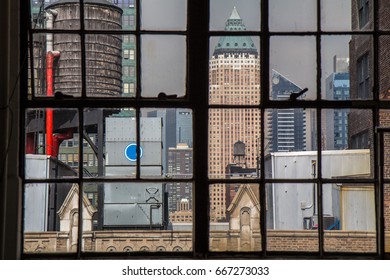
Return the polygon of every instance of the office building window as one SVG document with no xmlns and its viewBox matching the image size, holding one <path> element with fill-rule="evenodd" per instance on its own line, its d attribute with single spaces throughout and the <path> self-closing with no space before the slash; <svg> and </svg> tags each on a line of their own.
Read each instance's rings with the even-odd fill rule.
<svg viewBox="0 0 390 280">
<path fill-rule="evenodd" d="M 357 67 L 358 75 L 357 73 L 358 79 L 358 98 L 362 99 L 366 99 L 369 98 L 370 94 L 370 90 L 369 85 L 370 81 L 369 76 L 369 54 L 367 53 L 358 59 L 357 63 Z"/>
<path fill-rule="evenodd" d="M 358 0 L 358 5 L 359 23 L 359 28 L 362 29 L 369 21 L 369 5 L 370 1 L 368 0 Z"/>
</svg>

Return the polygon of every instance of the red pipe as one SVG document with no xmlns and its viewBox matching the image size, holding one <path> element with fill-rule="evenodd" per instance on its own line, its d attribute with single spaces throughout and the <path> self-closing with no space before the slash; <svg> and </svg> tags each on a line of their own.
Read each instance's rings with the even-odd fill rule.
<svg viewBox="0 0 390 280">
<path fill-rule="evenodd" d="M 47 92 L 47 96 L 50 97 L 54 95 L 53 84 L 53 77 L 54 59 L 60 56 L 60 53 L 57 51 L 51 52 L 53 51 L 49 51 L 46 55 L 46 74 Z M 53 150 L 54 146 L 53 145 L 53 110 L 49 108 L 46 111 L 46 154 L 52 156 L 53 156 Z"/>
<path fill-rule="evenodd" d="M 64 140 L 73 138 L 73 133 L 72 129 L 68 129 L 65 133 L 60 133 L 53 135 L 53 145 L 52 156 L 57 157 L 58 157 L 60 143 L 61 144 Z"/>
</svg>

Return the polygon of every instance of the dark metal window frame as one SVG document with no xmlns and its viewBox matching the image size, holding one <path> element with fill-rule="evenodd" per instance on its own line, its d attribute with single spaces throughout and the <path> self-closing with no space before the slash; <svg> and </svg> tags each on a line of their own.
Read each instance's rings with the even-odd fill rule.
<svg viewBox="0 0 390 280">
<path fill-rule="evenodd" d="M 24 113 L 27 108 L 76 108 L 79 113 L 79 127 L 83 127 L 83 108 L 120 108 L 124 106 L 135 108 L 137 121 L 137 143 L 140 143 L 139 126 L 140 111 L 144 108 L 189 108 L 193 110 L 194 148 L 193 179 L 174 180 L 194 183 L 194 213 L 193 252 L 174 252 L 152 253 L 148 252 L 116 253 L 84 253 L 79 241 L 77 253 L 55 254 L 29 254 L 21 253 L 23 258 L 117 258 L 162 257 L 219 258 L 232 258 L 236 257 L 261 258 L 385 258 L 390 256 L 384 252 L 384 238 L 383 203 L 383 184 L 389 184 L 390 180 L 385 180 L 379 171 L 379 167 L 375 164 L 375 176 L 371 179 L 322 179 L 322 158 L 319 152 L 317 158 L 318 173 L 315 179 L 267 179 L 263 168 L 260 172 L 260 178 L 234 180 L 235 183 L 259 183 L 261 212 L 260 222 L 262 241 L 262 251 L 247 253 L 241 252 L 209 252 L 209 224 L 204 222 L 208 220 L 209 186 L 216 183 L 230 183 L 230 179 L 208 179 L 208 139 L 209 109 L 218 108 L 253 108 L 260 109 L 262 119 L 261 128 L 264 132 L 265 110 L 273 108 L 316 108 L 317 124 L 317 143 L 318 151 L 322 151 L 321 134 L 321 110 L 351 108 L 371 110 L 373 118 L 373 127 L 379 127 L 379 109 L 390 109 L 390 103 L 379 99 L 379 79 L 378 52 L 380 35 L 390 35 L 390 31 L 380 31 L 378 21 L 374 21 L 373 31 L 360 31 L 330 32 L 321 30 L 321 0 L 317 0 L 317 31 L 305 32 L 270 32 L 268 9 L 270 0 L 261 0 L 261 31 L 246 31 L 236 32 L 234 36 L 255 36 L 261 38 L 260 60 L 262 72 L 261 77 L 261 105 L 212 105 L 208 104 L 209 60 L 209 37 L 232 34 L 225 31 L 209 31 L 209 0 L 188 0 L 187 31 L 150 31 L 140 30 L 140 12 L 136 13 L 136 27 L 134 31 L 123 30 L 109 32 L 116 34 L 132 34 L 136 36 L 136 48 L 140 50 L 140 35 L 152 34 L 187 36 L 187 95 L 179 100 L 143 99 L 140 94 L 140 82 L 136 86 L 136 97 L 109 99 L 87 97 L 86 86 L 85 38 L 87 34 L 107 34 L 107 30 L 84 30 L 84 6 L 80 2 L 81 30 L 58 30 L 52 31 L 36 29 L 31 29 L 26 1 L 19 1 L 25 14 L 21 16 L 21 31 L 22 39 L 21 52 L 22 56 L 28 50 L 27 37 L 37 33 L 68 33 L 77 34 L 81 37 L 82 60 L 82 97 L 69 100 L 59 100 L 33 97 L 30 101 L 27 97 L 27 73 L 22 76 L 20 112 L 21 125 L 20 166 L 20 174 L 24 185 L 28 183 L 60 182 L 72 182 L 80 184 L 80 193 L 83 193 L 83 182 L 112 182 L 112 179 L 91 179 L 83 178 L 81 173 L 74 179 L 27 180 L 24 176 Z M 377 234 L 377 253 L 334 253 L 324 251 L 324 232 L 323 228 L 322 195 L 323 185 L 331 183 L 358 183 L 375 185 L 375 194 Z M 319 222 L 318 232 L 319 240 L 318 252 L 271 252 L 267 250 L 266 207 L 266 197 L 265 186 L 269 183 L 316 183 L 318 187 L 317 195 Z M 374 93 L 373 100 L 334 101 L 321 99 L 321 36 L 326 35 L 355 35 L 371 35 L 374 41 L 373 56 L 373 75 Z M 317 100 L 298 100 L 294 102 L 273 100 L 269 100 L 269 68 L 270 40 L 271 36 L 316 36 L 317 68 Z M 119 180 L 133 182 L 150 180 L 140 178 L 140 168 L 138 163 L 136 179 Z M 82 241 L 82 211 L 80 211 L 79 226 L 79 240 Z M 378 14 L 378 0 L 373 0 L 375 20 Z M 261 154 L 264 155 L 264 133 L 261 133 Z M 377 145 L 374 145 L 374 157 L 376 163 L 379 156 Z M 79 145 L 79 154 L 83 156 L 83 145 Z M 141 73 L 140 65 L 137 64 L 137 78 Z M 82 196 L 80 196 L 78 209 L 82 209 Z M 136 59 L 140 61 L 140 51 L 136 51 Z M 378 134 L 374 133 L 374 143 L 378 142 Z M 82 170 L 83 161 L 79 160 L 79 170 Z M 264 157 L 260 158 L 260 164 L 264 167 Z M 82 143 L 82 133 L 79 133 L 79 142 Z M 140 7 L 140 0 L 136 0 L 136 7 Z M 29 52 L 33 54 L 31 45 Z M 29 30 L 24 27 L 30 25 Z"/>
</svg>

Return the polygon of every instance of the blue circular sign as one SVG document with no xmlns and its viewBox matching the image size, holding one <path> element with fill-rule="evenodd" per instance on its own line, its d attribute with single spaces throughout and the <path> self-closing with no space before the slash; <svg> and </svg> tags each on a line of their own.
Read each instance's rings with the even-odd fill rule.
<svg viewBox="0 0 390 280">
<path fill-rule="evenodd" d="M 137 159 L 137 145 L 134 143 L 130 143 L 132 144 L 127 145 L 125 149 L 124 150 L 124 154 L 126 158 L 130 161 L 135 162 Z M 140 158 L 142 158 L 143 154 L 143 150 L 142 147 L 139 147 L 140 154 Z"/>
</svg>

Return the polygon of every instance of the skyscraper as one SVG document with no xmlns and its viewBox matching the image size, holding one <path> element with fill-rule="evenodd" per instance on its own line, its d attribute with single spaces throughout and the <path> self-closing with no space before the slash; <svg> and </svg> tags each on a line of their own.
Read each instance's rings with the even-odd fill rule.
<svg viewBox="0 0 390 280">
<path fill-rule="evenodd" d="M 209 62 L 209 104 L 224 105 L 254 105 L 260 103 L 260 61 L 257 49 L 252 39 L 248 36 L 226 36 L 219 38 Z M 254 109 L 229 108 L 229 109 L 216 108 L 210 111 L 209 116 L 209 177 L 214 178 L 226 178 L 226 167 L 233 162 L 233 146 L 238 140 L 246 145 L 246 159 L 245 166 L 253 169 L 256 165 L 256 158 L 258 149 L 257 144 L 260 137 L 260 129 L 261 117 L 260 110 Z M 226 219 L 226 186 L 222 184 L 215 184 L 210 191 L 210 208 L 211 222 Z M 247 30 L 235 7 L 225 25 L 225 31 L 240 31 Z"/>
<path fill-rule="evenodd" d="M 192 148 L 190 148 L 185 144 L 178 144 L 176 147 L 168 149 L 168 168 L 167 173 L 168 177 L 175 178 L 192 178 L 193 159 L 192 161 L 193 153 Z M 189 205 L 192 205 L 192 184 L 188 182 L 178 182 L 176 183 L 167 183 L 168 198 L 169 212 L 177 211 L 180 210 L 179 204 L 183 198 L 189 203 Z M 192 209 L 192 206 L 188 207 Z"/>
<path fill-rule="evenodd" d="M 269 111 L 268 116 L 268 139 L 271 151 L 275 152 L 278 151 L 306 151 L 306 113 L 304 109 L 296 108 L 287 108 L 285 109 L 274 109 Z M 272 100 L 288 100 L 292 92 L 300 92 L 302 89 L 286 77 L 274 70 L 272 70 Z"/>
<path fill-rule="evenodd" d="M 325 119 L 326 123 L 325 128 L 326 130 L 324 134 L 326 138 L 325 147 L 328 150 L 339 150 L 348 148 L 348 109 L 337 109 L 339 110 L 330 109 L 326 111 L 326 115 Z M 346 58 L 342 59 L 335 56 L 334 59 L 334 72 L 330 75 L 328 77 L 325 82 L 327 100 L 349 100 L 349 91 L 350 87 L 349 82 L 349 71 L 348 67 L 349 63 L 349 59 Z"/>
</svg>

